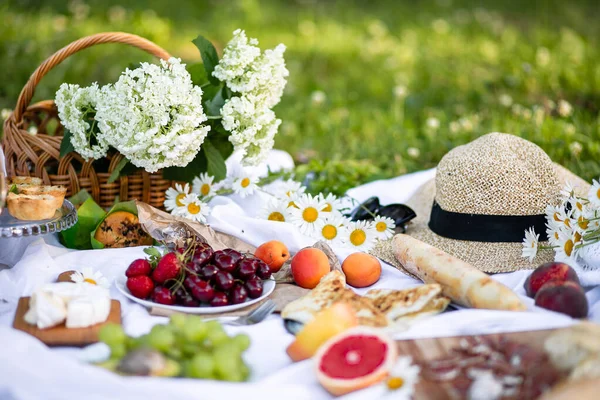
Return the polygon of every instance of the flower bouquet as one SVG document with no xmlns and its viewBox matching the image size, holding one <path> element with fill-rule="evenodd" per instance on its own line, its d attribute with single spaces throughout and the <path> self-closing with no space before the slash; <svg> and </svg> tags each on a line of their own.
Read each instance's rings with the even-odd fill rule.
<svg viewBox="0 0 600 400">
<path fill-rule="evenodd" d="M 64 83 L 55 96 L 59 117 L 65 129 L 60 151 L 62 157 L 73 150 L 86 159 L 101 159 L 111 152 L 118 152 L 124 156 L 110 176 L 109 183 L 140 168 L 152 173 L 161 170 L 164 178 L 179 181 L 190 181 L 201 172 L 206 172 L 218 179 L 224 178 L 226 174 L 225 159 L 234 151 L 241 153 L 243 165 L 256 165 L 264 161 L 273 144 L 280 122 L 271 109 L 280 101 L 288 74 L 283 57 L 285 46 L 281 44 L 271 50 L 261 51 L 257 40 L 248 38 L 243 30 L 236 30 L 231 41 L 226 46 L 220 61 L 212 42 L 200 36 L 193 41 L 200 51 L 203 63 L 185 66 L 177 57 L 162 61 L 160 65 L 142 63 L 137 69 L 126 69 L 115 83 L 100 87 L 97 83 L 87 87 Z"/>
</svg>

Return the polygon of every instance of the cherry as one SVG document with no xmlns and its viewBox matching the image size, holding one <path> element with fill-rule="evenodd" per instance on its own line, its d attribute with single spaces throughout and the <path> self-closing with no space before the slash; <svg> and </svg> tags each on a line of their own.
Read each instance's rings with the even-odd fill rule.
<svg viewBox="0 0 600 400">
<path fill-rule="evenodd" d="M 223 251 L 215 251 L 213 258 L 213 263 L 221 270 L 227 272 L 233 272 L 236 266 L 237 260 L 232 256 Z"/>
<path fill-rule="evenodd" d="M 161 286 L 157 286 L 154 290 L 152 296 L 152 301 L 161 304 L 167 305 L 171 305 L 175 304 L 175 297 L 168 288 Z"/>
<path fill-rule="evenodd" d="M 209 284 L 211 283 L 201 280 L 191 289 L 193 297 L 202 302 L 210 302 L 214 297 L 215 293 L 214 288 Z"/>
<path fill-rule="evenodd" d="M 196 249 L 192 257 L 192 261 L 200 267 L 204 266 L 210 260 L 213 255 L 213 250 L 210 246 L 206 244 L 207 245 L 199 245 Z"/>
<path fill-rule="evenodd" d="M 259 278 L 264 279 L 269 279 L 271 276 L 271 271 L 268 265 L 262 261 L 257 259 L 258 265 L 256 273 L 256 274 Z"/>
<path fill-rule="evenodd" d="M 236 263 L 243 258 L 243 255 L 239 252 L 233 249 L 229 248 L 228 249 L 224 249 L 223 252 L 224 252 L 232 257 L 235 263 Z"/>
<path fill-rule="evenodd" d="M 215 265 L 211 264 L 207 264 L 203 267 L 202 267 L 199 273 L 199 276 L 205 280 L 211 280 L 219 270 Z"/>
<path fill-rule="evenodd" d="M 211 300 L 210 305 L 214 307 L 225 306 L 229 305 L 229 302 L 227 296 L 224 292 L 216 292 L 214 298 Z"/>
<path fill-rule="evenodd" d="M 239 261 L 236 271 L 236 276 L 241 279 L 245 280 L 249 279 L 255 275 L 257 267 L 256 259 L 246 258 Z"/>
<path fill-rule="evenodd" d="M 217 288 L 218 288 L 224 291 L 228 291 L 230 289 L 234 286 L 234 280 L 232 275 L 228 272 L 222 271 L 218 271 L 215 275 L 213 279 Z"/>
<path fill-rule="evenodd" d="M 191 291 L 194 287 L 198 286 L 201 281 L 202 283 L 202 279 L 197 276 L 193 275 L 190 275 L 186 277 L 184 281 L 184 285 L 187 289 Z"/>
<path fill-rule="evenodd" d="M 230 292 L 229 297 L 229 301 L 233 304 L 238 304 L 242 303 L 246 301 L 248 297 L 248 293 L 245 287 L 241 284 L 237 283 Z"/>
<path fill-rule="evenodd" d="M 181 304 L 186 307 L 199 307 L 200 303 L 200 302 L 190 295 L 189 294 L 185 296 L 180 303 Z"/>
<path fill-rule="evenodd" d="M 263 283 L 261 279 L 257 277 L 253 277 L 248 280 L 245 284 L 246 290 L 247 288 L 248 296 L 251 298 L 257 298 L 261 296 L 263 292 Z"/>
</svg>

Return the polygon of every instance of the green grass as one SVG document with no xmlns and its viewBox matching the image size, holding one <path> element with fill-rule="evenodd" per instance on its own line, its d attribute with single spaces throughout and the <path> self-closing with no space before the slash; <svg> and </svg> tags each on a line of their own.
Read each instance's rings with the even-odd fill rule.
<svg viewBox="0 0 600 400">
<path fill-rule="evenodd" d="M 200 34 L 212 39 L 220 50 L 237 27 L 244 28 L 250 36 L 258 38 L 263 48 L 282 42 L 288 46 L 286 57 L 290 75 L 284 98 L 275 110 L 283 122 L 275 145 L 292 153 L 298 159 L 368 160 L 387 177 L 432 166 L 450 149 L 488 132 L 499 131 L 517 134 L 542 146 L 552 158 L 587 179 L 600 176 L 600 32 L 598 2 L 542 2 L 442 0 L 434 1 L 281 1 L 113 1 L 67 2 L 51 1 L 10 2 L 0 8 L 4 23 L 0 28 L 0 108 L 12 108 L 28 76 L 48 55 L 74 39 L 101 31 L 121 30 L 143 35 L 189 63 L 201 60 L 191 40 Z M 38 87 L 35 100 L 51 98 L 62 81 L 85 84 L 95 81 L 104 83 L 115 80 L 123 68 L 135 62 L 152 59 L 139 51 L 120 45 L 102 45 L 77 54 L 49 73 Z M 572 113 L 561 117 L 555 105 L 564 100 L 572 104 Z M 405 87 L 405 96 L 393 95 Z"/>
</svg>

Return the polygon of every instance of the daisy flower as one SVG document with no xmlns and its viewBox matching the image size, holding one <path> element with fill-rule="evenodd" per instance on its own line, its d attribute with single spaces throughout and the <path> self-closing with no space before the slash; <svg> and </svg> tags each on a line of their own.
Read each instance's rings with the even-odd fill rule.
<svg viewBox="0 0 600 400">
<path fill-rule="evenodd" d="M 81 284 L 86 283 L 99 286 L 109 290 L 110 285 L 106 277 L 99 271 L 95 271 L 90 267 L 84 267 L 81 272 L 77 271 L 70 275 L 71 280 L 77 284 Z"/>
<path fill-rule="evenodd" d="M 264 219 L 271 221 L 282 222 L 289 222 L 289 212 L 287 208 L 287 201 L 283 201 L 272 198 L 267 204 L 261 211 L 258 217 Z"/>
<path fill-rule="evenodd" d="M 293 197 L 297 197 L 305 193 L 306 188 L 299 182 L 298 182 L 291 179 L 286 181 L 280 186 L 275 194 L 278 197 L 282 199 L 290 199 Z"/>
<path fill-rule="evenodd" d="M 559 246 L 560 242 L 560 237 L 559 233 L 561 229 L 560 228 L 555 226 L 548 223 L 546 225 L 546 232 L 548 237 L 548 241 L 552 247 L 556 247 Z"/>
<path fill-rule="evenodd" d="M 189 184 L 186 183 L 184 187 L 181 184 L 177 183 L 174 188 L 169 188 L 166 192 L 166 198 L 164 202 L 164 206 L 167 211 L 173 211 L 178 207 L 182 207 L 183 205 L 182 201 L 185 196 L 190 193 L 190 189 Z"/>
<path fill-rule="evenodd" d="M 198 193 L 202 197 L 207 198 L 205 197 L 210 197 L 215 195 L 215 185 L 213 184 L 214 178 L 206 173 L 203 173 L 199 176 L 194 178 L 192 186 L 192 192 Z"/>
<path fill-rule="evenodd" d="M 359 251 L 366 251 L 370 250 L 374 243 L 375 235 L 375 229 L 372 224 L 366 221 L 357 221 L 355 222 L 350 222 L 346 227 L 343 239 L 343 241 L 348 247 L 352 247 Z"/>
<path fill-rule="evenodd" d="M 341 243 L 341 238 L 343 234 L 344 228 L 348 221 L 341 214 L 333 213 L 326 213 L 323 219 L 323 224 L 321 228 L 315 233 L 315 238 L 326 242 L 335 245 Z"/>
<path fill-rule="evenodd" d="M 565 185 L 560 192 L 560 196 L 565 200 L 567 200 L 573 197 L 574 195 L 574 190 L 571 183 L 571 182 L 566 181 Z"/>
<path fill-rule="evenodd" d="M 296 203 L 298 200 L 303 194 L 296 193 L 292 193 L 289 197 L 284 200 L 287 201 L 287 208 L 298 208 L 298 206 Z"/>
<path fill-rule="evenodd" d="M 257 184 L 258 180 L 256 176 L 247 170 L 242 167 L 238 167 L 232 169 L 231 174 L 228 178 L 228 186 L 237 194 L 244 198 L 251 195 L 255 193 L 258 188 Z"/>
<path fill-rule="evenodd" d="M 173 214 L 179 216 L 198 222 L 205 224 L 206 222 L 206 218 L 210 213 L 210 208 L 207 203 L 203 202 L 196 193 L 190 193 L 184 197 L 182 202 L 185 206 L 176 208 L 173 212 Z"/>
<path fill-rule="evenodd" d="M 557 259 L 559 257 L 565 260 L 570 259 L 574 260 L 578 251 L 579 250 L 574 247 L 581 242 L 581 236 L 576 232 L 559 231 L 558 248 L 555 249 Z"/>
<path fill-rule="evenodd" d="M 586 207 L 586 205 L 582 199 L 576 197 L 572 197 L 568 199 L 568 202 L 570 206 L 571 212 L 571 216 L 576 219 L 577 219 L 584 214 Z"/>
<path fill-rule="evenodd" d="M 320 193 L 319 196 L 326 204 L 326 208 L 322 211 L 329 212 L 339 212 L 341 207 L 341 200 L 339 199 L 334 195 L 330 193 L 326 196 Z"/>
<path fill-rule="evenodd" d="M 326 205 L 325 205 L 324 201 L 320 200 L 318 196 L 313 197 L 311 194 L 304 194 L 293 200 L 294 206 L 288 208 L 291 215 L 290 221 L 299 228 L 302 233 L 309 236 L 314 236 L 316 231 L 317 231 L 323 226 L 323 218 L 326 213 L 322 212 Z"/>
<path fill-rule="evenodd" d="M 569 218 L 564 208 L 565 207 L 561 207 L 548 205 L 546 208 L 546 218 L 549 224 L 553 227 L 557 229 L 565 225 L 564 221 Z"/>
<path fill-rule="evenodd" d="M 390 372 L 390 376 L 388 377 L 386 382 L 390 397 L 396 399 L 411 399 L 414 393 L 415 387 L 419 379 L 420 369 L 418 365 L 413 364 L 411 356 L 405 356 L 403 357 L 399 357 L 396 363 Z"/>
<path fill-rule="evenodd" d="M 593 180 L 593 183 L 588 193 L 588 201 L 595 206 L 600 206 L 600 181 L 597 180 Z"/>
<path fill-rule="evenodd" d="M 394 220 L 388 217 L 377 216 L 372 223 L 372 225 L 375 229 L 377 237 L 383 240 L 391 238 L 394 234 L 395 224 Z"/>
<path fill-rule="evenodd" d="M 534 228 L 532 227 L 525 231 L 525 237 L 523 240 L 522 258 L 528 258 L 530 263 L 533 261 L 537 254 L 539 241 L 539 234 L 536 234 Z"/>
</svg>

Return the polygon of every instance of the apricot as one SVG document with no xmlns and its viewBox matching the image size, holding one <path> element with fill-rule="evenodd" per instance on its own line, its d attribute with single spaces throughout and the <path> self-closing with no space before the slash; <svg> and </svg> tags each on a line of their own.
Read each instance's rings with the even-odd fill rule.
<svg viewBox="0 0 600 400">
<path fill-rule="evenodd" d="M 553 281 L 557 281 L 561 282 L 568 281 L 572 281 L 579 284 L 579 280 L 575 271 L 567 264 L 560 262 L 550 262 L 541 265 L 532 272 L 525 282 L 524 287 L 528 296 L 534 298 L 542 286 L 548 282 Z"/>
<path fill-rule="evenodd" d="M 345 274 L 347 283 L 351 286 L 359 288 L 370 286 L 379 280 L 381 273 L 381 265 L 378 259 L 375 257 L 366 253 L 356 252 L 347 257 L 342 264 L 342 270 Z"/>
<path fill-rule="evenodd" d="M 264 262 L 268 265 L 272 273 L 277 273 L 288 259 L 289 259 L 290 255 L 289 251 L 285 244 L 281 242 L 276 240 L 272 240 L 264 243 L 257 248 L 254 254 L 254 256 L 258 258 Z"/>
<path fill-rule="evenodd" d="M 535 297 L 535 305 L 549 310 L 562 313 L 570 316 L 573 318 L 585 318 L 588 313 L 588 302 L 584 291 L 578 283 L 571 281 L 549 281 L 540 288 Z"/>
<path fill-rule="evenodd" d="M 325 253 L 321 250 L 314 248 L 306 248 L 301 250 L 292 258 L 291 265 L 291 270 L 294 281 L 302 288 L 311 289 L 317 286 L 321 278 L 329 272 L 330 272 L 330 267 L 328 259 Z"/>
</svg>

